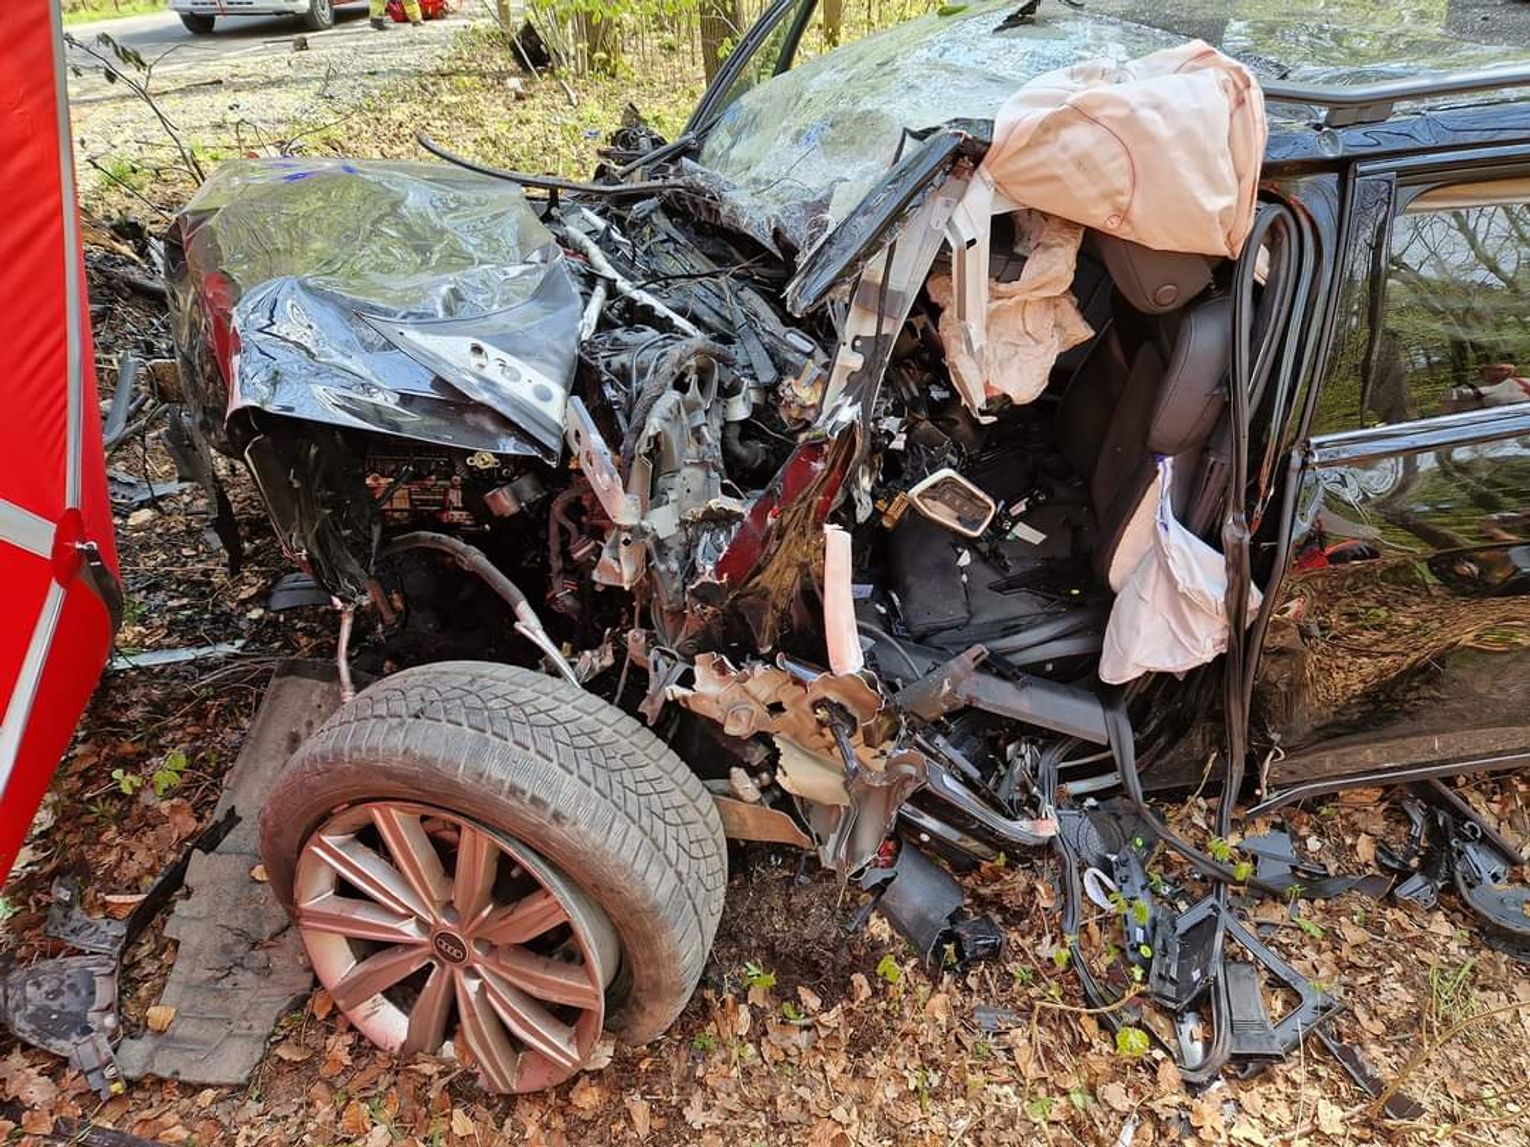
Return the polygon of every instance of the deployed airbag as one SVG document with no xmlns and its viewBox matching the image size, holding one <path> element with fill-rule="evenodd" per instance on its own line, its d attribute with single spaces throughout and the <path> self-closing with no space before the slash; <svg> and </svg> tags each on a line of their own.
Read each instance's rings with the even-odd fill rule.
<svg viewBox="0 0 1530 1147">
<path fill-rule="evenodd" d="M 1225 557 L 1176 521 L 1171 504 L 1172 462 L 1160 457 L 1157 479 L 1146 497 L 1157 502 L 1153 534 L 1119 590 L 1107 624 L 1098 673 L 1103 682 L 1120 685 L 1150 672 L 1181 673 L 1212 660 L 1226 650 L 1229 630 L 1226 607 L 1227 575 Z M 1249 616 L 1257 611 L 1261 594 L 1250 586 Z"/>
<path fill-rule="evenodd" d="M 1257 183 L 1267 137 L 1262 92 L 1247 68 L 1199 40 L 1119 65 L 1099 59 L 1048 73 L 1025 83 L 1000 110 L 995 122 L 994 143 L 982 165 L 999 189 L 1013 201 L 1155 249 L 1237 257 L 1252 224 Z"/>
</svg>

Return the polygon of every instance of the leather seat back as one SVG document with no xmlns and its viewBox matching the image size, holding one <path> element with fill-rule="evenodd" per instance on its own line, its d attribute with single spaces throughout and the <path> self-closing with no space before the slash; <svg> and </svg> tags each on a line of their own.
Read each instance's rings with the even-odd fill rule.
<svg viewBox="0 0 1530 1147">
<path fill-rule="evenodd" d="M 1150 526 L 1155 506 L 1144 504 L 1155 478 L 1158 455 L 1174 458 L 1176 510 L 1180 512 L 1199 471 L 1201 452 L 1224 412 L 1232 334 L 1230 297 L 1213 287 L 1214 262 L 1207 257 L 1155 251 L 1108 236 L 1095 235 L 1092 243 L 1115 283 L 1111 327 L 1097 341 L 1065 391 L 1059 413 L 1058 442 L 1074 471 L 1086 479 L 1097 525 L 1096 569 L 1102 578 L 1117 586 L 1126 571 L 1116 568 L 1124 537 Z M 1141 548 L 1128 546 L 1135 557 Z"/>
</svg>

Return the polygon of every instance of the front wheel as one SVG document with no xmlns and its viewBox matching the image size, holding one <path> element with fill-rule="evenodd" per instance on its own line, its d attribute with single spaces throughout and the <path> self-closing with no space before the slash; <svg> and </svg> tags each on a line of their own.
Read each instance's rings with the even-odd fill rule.
<svg viewBox="0 0 1530 1147">
<path fill-rule="evenodd" d="M 354 1026 L 388 1051 L 440 1054 L 445 1044 L 469 1048 L 486 1086 L 501 1093 L 551 1087 L 581 1069 L 606 1026 L 635 1043 L 652 1039 L 671 1024 L 695 989 L 720 916 L 726 878 L 725 841 L 712 799 L 692 772 L 647 729 L 597 698 L 560 680 L 509 666 L 460 661 L 424 666 L 381 680 L 336 713 L 295 753 L 263 811 L 261 853 L 272 887 L 293 916 L 317 976 Z"/>
<path fill-rule="evenodd" d="M 306 29 L 312 31 L 320 31 L 328 29 L 334 25 L 335 19 L 333 0 L 310 0 L 309 10 L 303 15 L 303 24 Z"/>
<path fill-rule="evenodd" d="M 213 33 L 215 23 L 215 17 L 210 15 L 191 13 L 180 13 L 180 19 L 186 29 L 194 35 L 204 35 Z"/>
</svg>

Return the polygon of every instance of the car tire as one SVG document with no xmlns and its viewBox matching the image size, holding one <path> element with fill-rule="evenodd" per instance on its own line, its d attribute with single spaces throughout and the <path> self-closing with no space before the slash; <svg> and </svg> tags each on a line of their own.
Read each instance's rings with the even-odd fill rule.
<svg viewBox="0 0 1530 1147">
<path fill-rule="evenodd" d="M 310 0 L 309 9 L 303 17 L 303 26 L 310 31 L 322 31 L 333 27 L 335 20 L 333 0 Z"/>
<path fill-rule="evenodd" d="M 345 704 L 296 752 L 278 778 L 261 818 L 261 857 L 272 888 L 289 913 L 294 912 L 295 883 L 306 844 L 347 808 L 370 802 L 411 802 L 459 816 L 530 850 L 571 881 L 608 921 L 620 945 L 620 972 L 610 980 L 605 999 L 605 1026 L 635 1044 L 661 1035 L 685 1007 L 700 977 L 721 915 L 727 872 L 725 837 L 714 802 L 695 774 L 649 730 L 610 704 L 560 679 L 502 664 L 450 661 L 409 669 L 379 681 Z"/>
<path fill-rule="evenodd" d="M 186 29 L 193 35 L 205 35 L 210 34 L 214 31 L 215 17 L 210 15 L 191 13 L 180 13 L 180 19 Z"/>
</svg>

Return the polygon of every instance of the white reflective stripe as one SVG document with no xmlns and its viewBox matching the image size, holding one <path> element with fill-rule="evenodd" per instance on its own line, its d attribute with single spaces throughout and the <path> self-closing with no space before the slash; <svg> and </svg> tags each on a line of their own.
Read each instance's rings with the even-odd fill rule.
<svg viewBox="0 0 1530 1147">
<path fill-rule="evenodd" d="M 60 157 L 60 197 L 64 241 L 67 360 L 67 432 L 65 466 L 65 506 L 78 509 L 80 503 L 82 455 L 83 397 L 79 246 L 74 191 L 71 130 L 67 91 L 67 67 L 64 50 L 60 0 L 49 0 L 53 31 L 57 137 Z"/>
<path fill-rule="evenodd" d="M 50 584 L 0 727 L 0 801 L 4 797 L 39 687 L 65 597 L 66 589 L 55 581 Z"/>
<path fill-rule="evenodd" d="M 66 507 L 77 508 L 80 502 L 83 412 L 82 345 L 80 323 L 79 243 L 73 189 L 72 140 L 69 117 L 60 1 L 49 0 L 53 39 L 56 128 L 59 157 L 66 313 L 67 397 L 67 425 L 64 478 Z M 38 691 L 66 595 L 65 587 L 51 580 L 0 726 L 0 801 L 5 794 Z M 51 552 L 52 529 L 49 525 L 45 553 Z M 28 522 L 29 534 L 35 529 Z"/>
<path fill-rule="evenodd" d="M 36 556 L 50 558 L 55 529 L 53 523 L 11 502 L 0 500 L 0 542 L 8 543 Z"/>
</svg>

